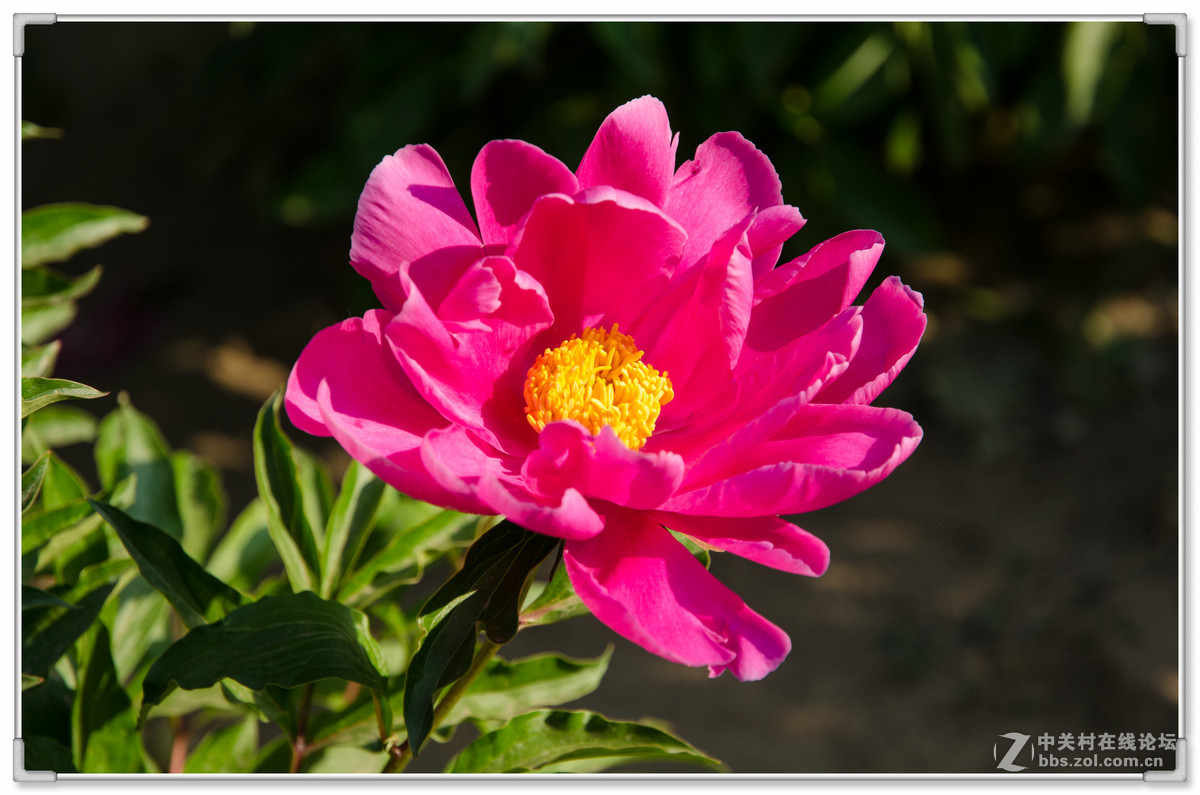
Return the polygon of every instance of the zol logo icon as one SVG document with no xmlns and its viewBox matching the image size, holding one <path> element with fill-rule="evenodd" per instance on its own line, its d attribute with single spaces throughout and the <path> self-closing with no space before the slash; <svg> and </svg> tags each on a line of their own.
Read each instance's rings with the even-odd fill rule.
<svg viewBox="0 0 1200 795">
<path fill-rule="evenodd" d="M 1007 751 L 1001 759 L 999 756 L 1001 743 L 997 742 L 993 748 L 993 756 L 998 768 L 1012 772 L 1018 772 L 1025 769 L 1025 766 L 1014 763 L 1030 739 L 1030 735 L 1014 732 L 999 735 L 999 737 L 1011 741 Z M 1033 749 L 1031 745 L 1030 750 L 1030 759 L 1032 760 Z"/>
</svg>

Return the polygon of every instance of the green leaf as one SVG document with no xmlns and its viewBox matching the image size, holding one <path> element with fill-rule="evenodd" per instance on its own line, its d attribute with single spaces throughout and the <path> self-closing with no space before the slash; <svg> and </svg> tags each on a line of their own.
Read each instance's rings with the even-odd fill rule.
<svg viewBox="0 0 1200 795">
<path fill-rule="evenodd" d="M 186 774 L 248 773 L 252 771 L 258 757 L 258 720 L 252 713 L 235 724 L 206 734 L 187 757 L 182 771 Z"/>
<path fill-rule="evenodd" d="M 21 226 L 22 269 L 46 263 L 66 260 L 79 250 L 95 247 L 121 234 L 140 232 L 148 226 L 147 217 L 120 208 L 82 203 L 61 203 L 37 207 L 23 212 Z"/>
<path fill-rule="evenodd" d="M 188 451 L 177 451 L 170 456 L 170 463 L 173 470 L 178 514 L 182 527 L 182 545 L 186 553 L 196 560 L 202 561 L 206 558 L 213 543 L 225 524 L 226 516 L 226 499 L 219 474 L 215 468 Z"/>
<path fill-rule="evenodd" d="M 339 601 L 362 605 L 378 598 L 395 587 L 416 582 L 427 564 L 447 549 L 458 545 L 460 537 L 476 517 L 448 510 L 436 509 L 432 512 L 414 511 L 416 517 L 428 516 L 419 523 L 395 533 L 385 548 L 373 556 L 345 582 L 338 592 Z"/>
<path fill-rule="evenodd" d="M 21 375 L 25 377 L 48 377 L 52 372 L 62 345 L 61 341 L 56 340 L 48 344 L 23 350 L 22 355 Z"/>
<path fill-rule="evenodd" d="M 74 610 L 76 606 L 53 594 L 38 588 L 22 584 L 21 589 L 21 611 L 49 607 L 63 607 Z"/>
<path fill-rule="evenodd" d="M 80 498 L 61 507 L 33 512 L 23 517 L 21 535 L 21 549 L 23 555 L 40 547 L 61 531 L 74 526 L 88 518 L 92 511 L 85 498 Z"/>
<path fill-rule="evenodd" d="M 21 676 L 22 691 L 35 687 L 41 684 L 45 681 L 44 677 L 35 676 L 23 673 Z"/>
<path fill-rule="evenodd" d="M 72 732 L 77 768 L 84 773 L 134 773 L 143 771 L 142 758 L 138 743 L 130 741 L 136 734 L 131 701 L 121 686 L 112 660 L 108 630 L 99 622 L 86 651 L 82 654 L 77 690 L 72 712 Z"/>
<path fill-rule="evenodd" d="M 21 487 L 21 505 L 23 513 L 32 505 L 39 495 L 45 477 L 50 453 L 47 451 L 39 456 L 35 462 L 22 474 Z"/>
<path fill-rule="evenodd" d="M 23 346 L 36 346 L 51 339 L 73 322 L 77 313 L 76 305 L 72 303 L 64 303 L 28 309 L 21 312 L 21 342 Z"/>
<path fill-rule="evenodd" d="M 31 122 L 23 120 L 21 128 L 21 140 L 42 139 L 61 139 L 65 132 L 60 128 L 43 127 Z"/>
<path fill-rule="evenodd" d="M 575 593 L 564 566 L 557 565 L 549 581 L 536 599 L 523 610 L 520 619 L 522 626 L 532 626 L 547 625 L 589 612 L 587 608 Z"/>
<path fill-rule="evenodd" d="M 378 773 L 388 760 L 388 753 L 383 750 L 373 750 L 343 745 L 328 746 L 309 759 L 306 759 L 302 772 L 310 774 L 339 775 Z"/>
<path fill-rule="evenodd" d="M 28 309 L 70 302 L 89 294 L 95 287 L 102 273 L 102 266 L 98 265 L 79 277 L 71 277 L 48 268 L 32 268 L 22 271 L 21 305 L 23 309 Z"/>
<path fill-rule="evenodd" d="M 102 486 L 108 489 L 131 474 L 137 475 L 137 491 L 128 512 L 131 518 L 152 525 L 177 540 L 182 539 L 182 526 L 176 499 L 176 476 L 170 460 L 170 448 L 158 427 L 151 419 L 134 408 L 127 394 L 122 392 L 118 396 L 118 406 L 100 422 L 94 453 L 97 468 Z"/>
<path fill-rule="evenodd" d="M 23 634 L 21 668 L 22 673 L 45 677 L 51 667 L 74 643 L 77 638 L 84 633 L 96 618 L 113 588 L 111 584 L 95 589 L 78 602 L 75 608 L 49 608 L 40 620 L 23 620 Z"/>
<path fill-rule="evenodd" d="M 92 399 L 105 396 L 110 393 L 70 380 L 32 377 L 22 377 L 22 417 L 25 417 L 43 407 L 53 403 L 69 399 Z"/>
<path fill-rule="evenodd" d="M 323 530 L 327 523 L 334 500 L 334 490 L 332 480 L 326 464 L 299 446 L 292 449 L 305 519 L 312 532 L 314 546 L 317 551 L 323 548 L 324 543 Z M 319 557 L 315 561 L 319 564 Z"/>
<path fill-rule="evenodd" d="M 347 570 L 353 566 L 372 527 L 386 484 L 356 461 L 352 461 L 343 478 L 340 492 L 331 512 L 325 534 L 321 565 L 321 580 L 320 593 L 325 599 L 332 596 L 343 575 L 343 561 Z"/>
<path fill-rule="evenodd" d="M 328 678 L 337 678 L 358 682 L 380 693 L 386 693 L 384 674 L 378 670 L 379 652 L 367 630 L 366 616 L 341 604 L 324 600 L 310 592 L 267 597 L 239 608 L 215 624 L 197 627 L 171 646 L 154 662 L 143 683 L 143 716 L 149 707 L 160 702 L 175 685 L 184 689 L 206 688 L 227 677 L 253 690 L 261 690 L 269 684 L 289 688 Z"/>
<path fill-rule="evenodd" d="M 251 590 L 278 560 L 277 553 L 269 535 L 265 502 L 256 496 L 235 520 L 211 554 L 206 566 L 210 573 L 234 587 L 246 591 Z"/>
<path fill-rule="evenodd" d="M 58 773 L 79 773 L 71 757 L 70 749 L 53 739 L 39 735 L 27 735 L 23 738 L 24 748 L 24 769 L 31 771 L 52 771 Z"/>
<path fill-rule="evenodd" d="M 506 721 L 530 709 L 563 704 L 591 693 L 598 687 L 607 669 L 612 650 L 611 645 L 601 656 L 591 659 L 576 660 L 555 654 L 542 654 L 509 662 L 499 658 L 493 659 L 468 688 L 459 701 L 442 722 L 442 726 L 450 726 L 468 719 L 478 722 Z"/>
<path fill-rule="evenodd" d="M 256 478 L 260 495 L 267 506 L 269 531 L 282 559 L 293 591 L 316 590 L 317 584 L 314 574 L 320 570 L 314 533 L 305 514 L 304 498 L 298 478 L 292 443 L 281 429 L 279 414 L 282 403 L 282 390 L 278 390 L 261 408 L 255 427 L 253 440 Z"/>
<path fill-rule="evenodd" d="M 47 462 L 47 468 L 43 484 L 41 499 L 42 509 L 48 509 L 62 506 L 76 501 L 88 495 L 91 491 L 83 478 L 58 455 L 52 452 Z"/>
<path fill-rule="evenodd" d="M 666 761 L 697 765 L 717 770 L 723 769 L 722 764 L 682 740 L 660 729 L 639 723 L 611 721 L 595 713 L 584 711 L 540 710 L 516 717 L 502 728 L 479 737 L 462 751 L 445 771 L 455 773 L 537 772 L 549 766 L 574 760 L 616 758 L 626 761 Z"/>
<path fill-rule="evenodd" d="M 163 594 L 179 614 L 186 626 L 192 628 L 216 621 L 238 607 L 244 600 L 243 596 L 214 577 L 187 555 L 178 542 L 153 526 L 134 520 L 111 505 L 91 500 L 90 504 L 116 531 L 122 543 L 136 563 L 141 574 L 150 585 Z"/>
<path fill-rule="evenodd" d="M 73 404 L 47 406 L 26 418 L 22 430 L 22 460 L 32 460 L 46 451 L 53 449 L 60 449 L 77 443 L 94 441 L 96 436 L 97 420 L 90 414 Z"/>
</svg>

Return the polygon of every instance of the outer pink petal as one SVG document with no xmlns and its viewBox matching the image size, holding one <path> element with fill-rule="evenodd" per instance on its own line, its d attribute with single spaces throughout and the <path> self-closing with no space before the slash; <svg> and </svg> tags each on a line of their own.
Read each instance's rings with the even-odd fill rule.
<svg viewBox="0 0 1200 795">
<path fill-rule="evenodd" d="M 427 425 L 431 420 L 442 420 L 408 388 L 389 394 L 380 392 L 369 376 L 356 384 L 332 386 L 330 379 L 320 381 L 316 402 L 322 423 L 347 452 L 387 483 L 415 498 L 469 513 L 488 513 L 488 507 L 468 488 L 447 488 L 439 477 L 428 469 L 427 461 L 438 461 L 442 467 L 449 457 L 465 470 L 476 471 L 493 465 L 483 447 L 468 449 L 462 445 L 438 445 L 440 431 Z M 424 451 L 431 446 L 439 447 L 432 454 Z"/>
<path fill-rule="evenodd" d="M 913 355 L 926 327 L 922 296 L 901 283 L 899 277 L 893 276 L 883 282 L 872 294 L 863 306 L 863 338 L 846 371 L 816 395 L 813 402 L 868 404 L 888 386 Z"/>
<path fill-rule="evenodd" d="M 843 233 L 820 244 L 805 255 L 764 275 L 755 283 L 755 305 L 747 341 L 748 345 L 759 350 L 768 350 L 780 347 L 784 342 L 818 327 L 850 305 L 870 275 L 883 251 L 884 240 L 877 232 L 861 230 Z"/>
<path fill-rule="evenodd" d="M 650 96 L 643 96 L 619 107 L 606 118 L 583 157 L 576 174 L 580 188 L 608 185 L 635 194 L 661 207 L 671 185 L 677 139 L 672 138 L 666 109 L 660 101 Z"/>
<path fill-rule="evenodd" d="M 638 509 L 657 507 L 673 494 L 683 480 L 684 466 L 681 456 L 670 452 L 648 453 L 632 450 L 619 440 L 612 428 L 605 426 L 594 436 L 573 420 L 550 423 L 539 435 L 539 448 L 530 453 L 521 470 L 526 481 L 537 493 L 552 496 L 573 487 L 586 496 Z"/>
<path fill-rule="evenodd" d="M 829 568 L 830 550 L 823 541 L 810 533 L 778 517 L 718 518 L 659 513 L 654 517 L 671 529 L 685 534 L 713 548 L 730 552 L 775 569 L 808 576 L 820 576 Z"/>
<path fill-rule="evenodd" d="M 359 200 L 352 237 L 350 259 L 352 266 L 369 280 L 384 306 L 396 311 L 402 303 L 404 295 L 396 276 L 402 265 L 433 256 L 433 260 L 461 259 L 463 247 L 472 251 L 471 259 L 482 255 L 480 239 L 475 226 L 440 156 L 428 145 L 407 146 L 382 160 L 371 173 Z"/>
<path fill-rule="evenodd" d="M 529 530 L 564 539 L 587 539 L 601 532 L 604 523 L 591 505 L 575 488 L 568 488 L 554 499 L 531 494 L 523 485 L 493 472 L 487 472 L 478 482 L 478 495 L 492 510 L 483 512 L 502 514 L 517 524 Z"/>
<path fill-rule="evenodd" d="M 396 357 L 424 399 L 451 421 L 470 428 L 499 449 L 519 454 L 533 446 L 535 436 L 524 418 L 521 388 L 527 364 L 512 362 L 534 337 L 554 320 L 541 287 L 526 274 L 519 273 L 507 257 L 487 257 L 475 264 L 500 286 L 500 296 L 494 313 L 461 322 L 444 322 L 434 315 L 417 286 L 407 283 L 408 301 L 386 329 L 386 338 Z"/>
<path fill-rule="evenodd" d="M 681 223 L 689 235 L 682 261 L 685 270 L 702 259 L 719 237 L 749 214 L 782 204 L 781 186 L 777 173 L 766 156 L 738 133 L 727 132 L 714 135 L 698 147 L 694 158 L 679 167 L 663 207 L 666 212 Z"/>
<path fill-rule="evenodd" d="M 845 500 L 880 481 L 911 454 L 923 436 L 920 427 L 906 412 L 869 406 L 798 404 L 784 402 L 710 451 L 688 474 L 683 490 L 665 504 L 663 510 L 693 515 L 722 516 L 751 516 L 791 514 L 814 510 Z M 793 414 L 781 424 L 781 415 L 791 409 Z"/>
<path fill-rule="evenodd" d="M 748 240 L 753 254 L 752 271 L 756 280 L 772 270 L 778 262 L 783 243 L 803 227 L 806 222 L 797 208 L 783 204 L 762 209 L 758 212 L 753 223 L 748 231 Z"/>
<path fill-rule="evenodd" d="M 537 280 L 544 287 L 555 316 L 555 330 L 560 336 L 547 344 L 554 347 L 571 334 L 586 328 L 619 323 L 628 330 L 664 290 L 672 275 L 685 237 L 684 230 L 645 199 L 611 188 L 593 188 L 573 197 L 550 195 L 537 199 L 510 251 L 517 266 Z"/>
<path fill-rule="evenodd" d="M 518 225 L 539 196 L 550 193 L 574 194 L 578 189 L 577 180 L 568 167 L 536 146 L 519 140 L 500 140 L 487 143 L 477 156 L 471 173 L 471 188 L 483 241 L 487 244 L 508 245 Z"/>
<path fill-rule="evenodd" d="M 776 668 L 789 653 L 792 643 L 785 633 L 753 610 L 705 570 L 697 560 L 665 530 L 643 514 L 616 508 L 605 509 L 605 532 L 587 541 L 567 541 L 562 559 L 577 594 L 600 621 L 622 635 L 667 660 L 693 666 L 708 665 L 712 677 L 728 669 L 740 680 L 758 680 Z"/>
</svg>

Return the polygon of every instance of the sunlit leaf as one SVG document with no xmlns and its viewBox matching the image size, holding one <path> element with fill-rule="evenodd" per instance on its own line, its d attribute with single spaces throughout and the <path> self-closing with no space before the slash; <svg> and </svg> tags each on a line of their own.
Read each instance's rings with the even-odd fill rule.
<svg viewBox="0 0 1200 795">
<path fill-rule="evenodd" d="M 170 448 L 155 422 L 133 406 L 127 394 L 118 394 L 118 407 L 100 422 L 94 452 L 97 469 L 103 487 L 108 488 L 132 474 L 137 476 L 136 497 L 127 512 L 133 519 L 152 525 L 178 540 L 182 538 L 182 527 L 176 500 L 175 473 L 170 460 Z"/>
<path fill-rule="evenodd" d="M 258 691 L 271 684 L 289 688 L 328 678 L 337 678 L 357 682 L 383 694 L 386 690 L 383 673 L 378 670 L 379 652 L 367 630 L 366 616 L 343 605 L 323 600 L 309 591 L 264 598 L 235 610 L 218 623 L 197 627 L 166 650 L 152 666 L 143 683 L 143 710 L 159 702 L 173 688 L 195 689 L 208 687 L 227 677 Z"/>
<path fill-rule="evenodd" d="M 21 504 L 22 512 L 26 511 L 38 497 L 46 474 L 49 452 L 45 452 L 22 474 L 21 485 Z"/>
<path fill-rule="evenodd" d="M 46 205 L 23 211 L 21 224 L 22 268 L 28 268 L 45 263 L 67 260 L 79 250 L 97 246 L 121 234 L 140 232 L 148 226 L 148 218 L 120 208 L 75 202 Z"/>
<path fill-rule="evenodd" d="M 386 485 L 358 462 L 353 460 L 345 474 L 338 497 L 330 514 L 325 533 L 321 564 L 321 577 L 320 594 L 327 599 L 332 596 L 343 575 L 343 565 L 347 569 L 353 566 L 371 528 Z"/>
<path fill-rule="evenodd" d="M 315 590 L 317 586 L 315 575 L 319 570 L 317 547 L 313 531 L 306 516 L 303 491 L 298 478 L 292 443 L 281 429 L 279 415 L 282 402 L 282 391 L 277 391 L 260 410 L 254 431 L 254 445 L 255 473 L 260 495 L 267 507 L 268 525 L 271 537 L 277 548 L 294 591 Z"/>
<path fill-rule="evenodd" d="M 78 443 L 94 441 L 96 437 L 97 421 L 93 415 L 76 406 L 68 404 L 59 404 L 45 407 L 26 418 L 22 431 L 22 460 L 31 460 L 48 450 L 56 450 Z"/>
<path fill-rule="evenodd" d="M 95 287 L 103 271 L 102 266 L 97 265 L 79 277 L 71 277 L 47 268 L 28 268 L 22 271 L 21 288 L 21 305 L 23 309 L 28 309 L 70 302 L 90 293 Z"/>
<path fill-rule="evenodd" d="M 63 303 L 28 309 L 21 312 L 21 343 L 25 346 L 37 346 L 51 339 L 72 323 L 77 313 L 76 305 L 72 303 Z"/>
<path fill-rule="evenodd" d="M 313 756 L 310 762 L 307 758 L 301 772 L 311 774 L 336 775 L 378 773 L 388 760 L 388 752 L 381 750 L 371 750 L 345 745 L 328 746 Z"/>
<path fill-rule="evenodd" d="M 682 740 L 660 729 L 639 723 L 611 721 L 595 713 L 582 711 L 539 710 L 515 718 L 502 728 L 481 736 L 464 749 L 447 768 L 445 772 L 462 773 L 536 772 L 553 764 L 584 759 L 618 758 L 624 761 L 667 761 L 701 766 L 716 770 L 722 769 L 722 764 Z"/>
<path fill-rule="evenodd" d="M 257 584 L 270 567 L 278 562 L 276 550 L 270 538 L 267 523 L 266 507 L 261 498 L 254 498 L 235 520 L 210 555 L 206 567 L 210 573 L 233 587 L 247 591 Z"/>
<path fill-rule="evenodd" d="M 74 381 L 59 379 L 32 377 L 22 377 L 22 400 L 21 416 L 25 417 L 43 407 L 59 401 L 71 399 L 93 399 L 105 396 L 109 393 Z"/>
<path fill-rule="evenodd" d="M 21 676 L 21 683 L 22 691 L 35 687 L 41 684 L 45 681 L 44 677 L 35 676 L 23 673 Z"/>
<path fill-rule="evenodd" d="M 142 771 L 142 761 L 138 743 L 129 741 L 136 736 L 131 700 L 122 688 L 111 655 L 108 629 L 99 622 L 84 652 L 80 664 L 77 690 L 72 712 L 72 734 L 77 767 L 84 773 L 136 773 Z"/>
<path fill-rule="evenodd" d="M 165 596 L 188 627 L 196 627 L 218 620 L 243 603 L 243 596 L 214 577 L 187 555 L 179 543 L 155 527 L 132 519 L 111 505 L 91 500 L 91 505 L 115 530 L 146 581 Z"/>
<path fill-rule="evenodd" d="M 43 127 L 32 122 L 23 120 L 21 126 L 21 136 L 22 140 L 40 139 L 61 139 L 65 133 L 62 129 L 49 127 Z"/>
<path fill-rule="evenodd" d="M 257 761 L 258 751 L 258 721 L 254 715 L 248 715 L 238 723 L 207 733 L 189 754 L 185 762 L 183 772 L 187 774 L 249 773 Z"/>
<path fill-rule="evenodd" d="M 174 474 L 177 508 L 182 528 L 181 544 L 189 556 L 199 561 L 205 560 L 213 543 L 225 524 L 226 516 L 226 498 L 219 474 L 215 468 L 188 451 L 176 451 L 170 455 L 170 464 Z"/>
<path fill-rule="evenodd" d="M 598 687 L 607 669 L 612 650 L 611 645 L 601 656 L 591 659 L 577 660 L 555 654 L 545 654 L 528 657 L 509 662 L 499 658 L 493 659 L 470 685 L 454 708 L 442 719 L 442 726 L 449 726 L 470 719 L 477 722 L 505 721 L 531 709 L 563 704 L 591 693 Z"/>
<path fill-rule="evenodd" d="M 557 565 L 550 580 L 538 596 L 522 611 L 520 619 L 522 625 L 534 626 L 551 624 L 576 616 L 588 613 L 588 609 L 575 593 L 564 566 Z"/>
<path fill-rule="evenodd" d="M 48 377 L 52 372 L 62 345 L 61 341 L 56 340 L 48 344 L 29 348 L 22 351 L 21 376 L 26 377 Z"/>
</svg>

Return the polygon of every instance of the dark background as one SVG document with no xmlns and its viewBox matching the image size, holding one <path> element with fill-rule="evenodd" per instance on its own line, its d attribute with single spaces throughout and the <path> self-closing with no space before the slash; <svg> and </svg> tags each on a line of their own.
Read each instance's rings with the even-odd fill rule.
<svg viewBox="0 0 1200 795">
<path fill-rule="evenodd" d="M 744 683 L 667 663 L 622 640 L 589 617 L 521 634 L 513 654 L 556 648 L 584 656 L 618 646 L 603 686 L 578 704 L 617 718 L 656 717 L 739 772 L 994 772 L 993 747 L 1000 733 L 1177 732 L 1178 451 L 1177 74 L 1173 28 L 1129 23 L 539 23 L 102 23 L 28 26 L 22 68 L 23 118 L 67 131 L 64 140 L 23 143 L 23 206 L 70 199 L 117 205 L 149 215 L 150 229 L 78 256 L 64 269 L 76 274 L 101 261 L 106 274 L 65 335 L 56 374 L 128 395 L 161 425 L 171 445 L 196 451 L 222 468 L 232 516 L 254 496 L 250 435 L 257 410 L 316 330 L 376 305 L 367 285 L 346 263 L 356 198 L 374 163 L 409 142 L 434 144 L 465 194 L 473 155 L 493 137 L 527 139 L 574 167 L 606 113 L 645 92 L 662 98 L 680 135 L 679 163 L 713 132 L 737 129 L 772 158 L 785 195 L 810 221 L 783 252 L 785 261 L 846 228 L 877 228 L 889 243 L 868 290 L 893 272 L 925 296 L 930 328 L 909 367 L 877 402 L 911 411 L 926 430 L 921 448 L 888 480 L 849 502 L 796 519 L 829 543 L 834 559 L 826 577 L 810 581 L 722 555 L 712 570 L 794 639 L 792 655 L 762 683 Z M 334 444 L 295 433 L 340 471 L 347 458 Z M 63 451 L 95 482 L 86 445 Z M 411 769 L 440 769 L 436 748 Z M 112 396 L 86 407 L 101 415 L 116 405 Z"/>
</svg>

